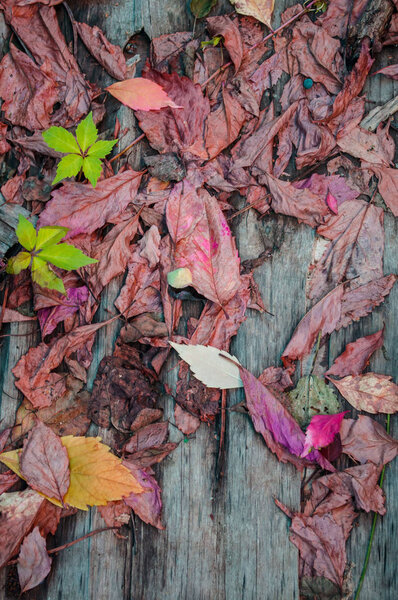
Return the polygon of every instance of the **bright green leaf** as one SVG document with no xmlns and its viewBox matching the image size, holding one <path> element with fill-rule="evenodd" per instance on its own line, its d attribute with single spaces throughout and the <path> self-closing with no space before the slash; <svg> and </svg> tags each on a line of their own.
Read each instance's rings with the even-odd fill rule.
<svg viewBox="0 0 398 600">
<path fill-rule="evenodd" d="M 42 287 L 49 289 L 54 289 L 65 295 L 66 293 L 64 285 L 62 279 L 56 276 L 54 272 L 51 270 L 46 262 L 37 257 L 34 256 L 32 266 L 32 280 L 36 283 Z"/>
<path fill-rule="evenodd" d="M 201 18 L 207 16 L 213 7 L 217 4 L 217 0 L 191 0 L 190 8 L 193 15 L 197 18 Z"/>
<path fill-rule="evenodd" d="M 93 120 L 92 112 L 90 112 L 84 120 L 79 123 L 76 130 L 76 137 L 82 151 L 83 153 L 97 140 L 98 132 L 96 126 Z"/>
<path fill-rule="evenodd" d="M 43 132 L 42 135 L 45 141 L 49 147 L 59 152 L 65 153 L 74 153 L 81 154 L 80 149 L 72 133 L 61 127 L 54 126 L 49 129 Z"/>
<path fill-rule="evenodd" d="M 98 261 L 87 256 L 79 249 L 71 245 L 64 243 L 52 246 L 46 248 L 40 252 L 40 259 L 47 261 L 60 268 L 67 270 L 72 270 L 94 263 L 98 262 Z"/>
<path fill-rule="evenodd" d="M 52 181 L 53 185 L 65 178 L 75 176 L 77 175 L 82 167 L 83 163 L 83 159 L 81 155 L 69 154 L 61 159 L 57 167 L 56 178 Z"/>
<path fill-rule="evenodd" d="M 14 257 L 10 259 L 7 264 L 6 272 L 17 275 L 23 270 L 29 267 L 30 261 L 31 261 L 31 257 L 30 253 L 26 252 L 20 252 Z"/>
<path fill-rule="evenodd" d="M 100 140 L 93 144 L 87 153 L 87 155 L 91 157 L 100 159 L 101 158 L 105 158 L 111 151 L 113 147 L 118 141 L 117 139 L 108 141 Z"/>
<path fill-rule="evenodd" d="M 56 226 L 45 226 L 38 230 L 37 235 L 36 250 L 43 249 L 56 244 L 62 240 L 65 236 L 69 230 L 68 228 Z"/>
<path fill-rule="evenodd" d="M 19 220 L 18 225 L 16 229 L 16 234 L 19 242 L 25 249 L 30 251 L 34 248 L 36 241 L 36 232 L 34 227 L 26 218 L 19 214 Z"/>
<path fill-rule="evenodd" d="M 98 179 L 100 177 L 102 169 L 102 164 L 100 159 L 92 157 L 85 157 L 83 163 L 83 170 L 85 177 L 89 180 L 93 187 L 95 187 Z"/>
<path fill-rule="evenodd" d="M 206 41 L 202 41 L 201 43 L 201 47 L 202 49 L 208 46 L 212 46 L 214 47 L 218 45 L 222 39 L 222 36 L 216 36 L 211 39 L 212 40 Z"/>
</svg>

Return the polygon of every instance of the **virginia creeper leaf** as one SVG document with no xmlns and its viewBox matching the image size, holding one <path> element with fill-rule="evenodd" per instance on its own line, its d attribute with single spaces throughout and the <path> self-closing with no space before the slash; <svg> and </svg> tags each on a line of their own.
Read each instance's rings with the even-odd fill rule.
<svg viewBox="0 0 398 600">
<path fill-rule="evenodd" d="M 95 143 L 98 135 L 98 131 L 95 124 L 93 120 L 92 112 L 90 112 L 85 119 L 80 122 L 76 129 L 76 136 L 77 140 L 82 152 L 86 152 L 86 151 L 91 145 Z"/>
<path fill-rule="evenodd" d="M 53 226 L 44 226 L 38 230 L 37 235 L 36 250 L 43 249 L 56 244 L 62 240 L 65 236 L 69 229 L 65 227 Z"/>
<path fill-rule="evenodd" d="M 64 243 L 59 244 L 47 247 L 40 252 L 40 259 L 48 262 L 60 268 L 67 270 L 72 270 L 91 264 L 98 262 L 97 260 L 87 256 L 79 249 L 71 245 Z"/>
<path fill-rule="evenodd" d="M 49 129 L 43 132 L 42 135 L 45 142 L 53 149 L 59 152 L 65 153 L 71 153 L 80 154 L 80 149 L 72 133 L 62 127 L 54 126 Z"/>
<path fill-rule="evenodd" d="M 117 139 L 108 141 L 104 140 L 100 140 L 94 143 L 87 152 L 87 156 L 100 159 L 101 158 L 105 158 L 111 151 L 114 146 L 118 141 Z"/>
<path fill-rule="evenodd" d="M 100 178 L 102 168 L 102 164 L 99 158 L 91 157 L 86 157 L 83 161 L 83 170 L 84 174 L 95 189 L 99 176 Z"/>
<path fill-rule="evenodd" d="M 76 176 L 79 172 L 82 167 L 83 163 L 83 159 L 81 155 L 73 154 L 68 154 L 61 159 L 57 167 L 56 176 L 53 181 L 53 185 L 65 178 Z"/>
<path fill-rule="evenodd" d="M 36 283 L 42 287 L 50 289 L 54 289 L 65 295 L 66 293 L 64 285 L 62 279 L 56 276 L 55 274 L 49 267 L 45 261 L 37 257 L 34 257 L 32 263 L 32 280 Z"/>
<path fill-rule="evenodd" d="M 19 220 L 18 225 L 16 229 L 16 234 L 19 242 L 26 250 L 30 251 L 34 248 L 36 241 L 36 232 L 34 226 L 23 216 L 19 214 Z"/>
<path fill-rule="evenodd" d="M 17 275 L 23 270 L 29 267 L 30 261 L 31 261 L 31 257 L 30 253 L 26 252 L 20 252 L 14 257 L 10 258 L 7 265 L 6 272 L 8 273 Z"/>
</svg>

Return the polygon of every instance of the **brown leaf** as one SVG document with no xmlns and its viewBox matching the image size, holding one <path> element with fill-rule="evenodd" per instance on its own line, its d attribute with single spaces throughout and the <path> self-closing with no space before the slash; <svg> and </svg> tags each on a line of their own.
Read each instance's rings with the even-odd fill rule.
<svg viewBox="0 0 398 600">
<path fill-rule="evenodd" d="M 0 473 L 0 495 L 9 490 L 19 479 L 20 478 L 11 471 L 7 471 L 4 473 Z"/>
<path fill-rule="evenodd" d="M 271 27 L 271 22 L 272 14 L 274 6 L 274 0 L 233 0 L 230 2 L 234 5 L 237 12 L 243 15 L 248 15 L 257 19 L 263 23 Z"/>
<path fill-rule="evenodd" d="M 99 506 L 98 510 L 105 522 L 108 527 L 121 527 L 129 522 L 131 515 L 132 509 L 122 500 L 114 501 L 108 502 L 108 504 L 104 506 Z"/>
<path fill-rule="evenodd" d="M 384 375 L 373 373 L 366 373 L 362 375 L 353 376 L 349 375 L 340 380 L 336 380 L 329 377 L 328 378 L 337 388 L 342 395 L 354 408 L 374 414 L 384 413 L 387 414 L 398 412 L 398 387 L 392 380 L 391 376 Z"/>
<path fill-rule="evenodd" d="M 378 189 L 384 201 L 395 217 L 398 217 L 398 169 L 371 165 L 372 170 L 379 180 Z"/>
<path fill-rule="evenodd" d="M 52 560 L 49 556 L 46 549 L 46 541 L 41 535 L 38 527 L 35 527 L 31 533 L 27 536 L 22 543 L 17 566 L 20 585 L 22 593 L 35 587 L 41 583 L 47 576 L 51 569 Z"/>
<path fill-rule="evenodd" d="M 311 309 L 302 319 L 298 325 L 289 343 L 282 354 L 282 361 L 286 367 L 291 367 L 294 360 L 301 360 L 309 354 L 319 333 L 323 336 L 332 332 L 348 326 L 352 321 L 356 321 L 370 313 L 374 308 L 383 302 L 385 296 L 388 295 L 397 278 L 395 275 L 388 275 L 352 289 L 344 290 L 344 285 L 339 285 L 316 304 Z"/>
<path fill-rule="evenodd" d="M 2 567 L 18 550 L 22 540 L 30 529 L 42 504 L 45 502 L 45 499 L 32 489 L 27 489 L 21 492 L 7 493 L 0 495 L 0 537 L 2 542 L 0 545 L 0 567 Z"/>
<path fill-rule="evenodd" d="M 85 23 L 75 22 L 78 33 L 87 48 L 92 55 L 104 68 L 111 76 L 118 80 L 122 80 L 126 78 L 126 63 L 122 49 L 118 46 L 111 44 L 101 29 L 97 26 L 91 27 Z"/>
<path fill-rule="evenodd" d="M 247 115 L 238 98 L 235 97 L 231 86 L 223 86 L 221 94 L 221 101 L 209 115 L 206 122 L 205 137 L 207 151 L 210 158 L 216 157 L 220 152 L 226 148 L 236 140 L 246 119 Z"/>
<path fill-rule="evenodd" d="M 19 462 L 22 475 L 27 482 L 29 486 L 50 498 L 56 498 L 61 504 L 70 484 L 69 465 L 69 460 L 67 450 L 62 444 L 60 439 L 49 427 L 38 421 L 35 427 L 30 431 L 27 439 L 25 440 Z"/>
<path fill-rule="evenodd" d="M 75 233 L 91 233 L 116 219 L 135 198 L 141 179 L 141 174 L 134 171 L 128 170 L 98 182 L 95 190 L 90 183 L 84 184 L 72 182 L 65 183 L 58 189 L 53 191 L 52 198 L 47 204 L 40 216 L 39 226 L 54 225 L 68 227 Z"/>
<path fill-rule="evenodd" d="M 199 427 L 201 422 L 200 419 L 192 415 L 187 411 L 182 408 L 179 404 L 176 403 L 174 413 L 175 419 L 175 423 L 179 430 L 185 435 L 190 435 L 194 433 Z"/>
<path fill-rule="evenodd" d="M 328 219 L 325 225 L 321 225 L 317 230 L 319 234 L 331 240 L 330 244 L 326 248 L 323 255 L 311 273 L 308 295 L 310 299 L 319 299 L 344 280 L 357 278 L 356 283 L 365 283 L 383 276 L 384 235 L 383 220 L 384 213 L 382 209 L 358 199 L 344 202 L 339 209 L 339 214 Z"/>
<path fill-rule="evenodd" d="M 375 333 L 358 339 L 354 342 L 348 344 L 342 354 L 336 358 L 333 364 L 324 375 L 331 375 L 340 377 L 344 377 L 348 375 L 359 375 L 369 363 L 369 359 L 376 350 L 382 347 L 384 339 L 384 328 Z"/>
<path fill-rule="evenodd" d="M 52 75 L 49 60 L 45 60 L 39 68 L 31 58 L 11 44 L 9 53 L 2 60 L 0 66 L 0 96 L 4 101 L 2 106 L 5 116 L 12 124 L 21 126 L 33 131 L 45 129 L 50 126 L 50 120 L 54 105 L 58 99 L 59 93 Z"/>
<path fill-rule="evenodd" d="M 63 374 L 51 372 L 60 365 L 64 358 L 69 356 L 84 346 L 88 341 L 92 340 L 97 330 L 106 325 L 108 321 L 76 328 L 72 332 L 57 339 L 50 345 L 43 343 L 36 347 L 30 349 L 18 362 L 12 371 L 17 380 L 15 384 L 32 404 L 34 408 L 42 408 L 51 405 L 53 401 L 65 393 L 66 386 Z"/>
<path fill-rule="evenodd" d="M 176 401 L 179 405 L 193 416 L 205 422 L 214 422 L 216 414 L 219 412 L 219 406 L 220 390 L 207 387 L 193 376 L 189 371 L 189 366 L 185 362 L 180 364 L 179 377 L 176 388 Z"/>
<path fill-rule="evenodd" d="M 179 445 L 171 442 L 166 443 L 168 436 L 168 422 L 166 422 L 152 424 L 142 428 L 124 445 L 124 451 L 129 453 L 128 460 L 133 461 L 137 467 L 142 468 L 150 467 L 155 464 L 160 462 L 174 450 Z"/>
<path fill-rule="evenodd" d="M 209 158 L 204 146 L 203 133 L 203 125 L 210 111 L 209 100 L 205 98 L 199 85 L 194 85 L 190 79 L 178 76 L 177 73 L 162 73 L 152 70 L 144 73 L 145 76 L 161 86 L 168 95 L 180 108 L 166 108 L 159 111 L 136 111 L 140 127 L 146 135 L 152 147 L 162 153 L 169 152 L 174 152 L 178 154 L 183 154 L 187 153 L 203 159 Z"/>
<path fill-rule="evenodd" d="M 111 422 L 115 428 L 124 432 L 136 431 L 142 427 L 160 419 L 163 411 L 156 407 L 159 396 L 159 393 L 154 384 L 153 380 L 145 370 L 139 358 L 138 352 L 129 347 L 129 361 L 116 357 L 105 357 L 101 361 L 94 384 L 89 406 L 89 415 L 94 422 L 102 427 L 110 428 Z"/>
<path fill-rule="evenodd" d="M 169 336 L 166 324 L 164 322 L 156 320 L 147 313 L 140 315 L 133 319 L 124 326 L 120 332 L 120 338 L 123 343 L 134 343 L 142 338 L 165 337 Z"/>
<path fill-rule="evenodd" d="M 221 15 L 223 16 L 210 17 L 206 19 L 207 27 L 211 37 L 219 36 L 223 36 L 223 44 L 227 50 L 235 67 L 235 73 L 238 71 L 241 65 L 243 57 L 243 45 L 239 29 L 235 23 L 227 15 Z"/>
<path fill-rule="evenodd" d="M 388 125 L 384 128 L 380 124 L 376 133 L 357 127 L 344 131 L 338 136 L 337 143 L 341 150 L 372 165 L 383 167 L 389 167 L 393 160 L 395 149 L 395 144 L 388 132 Z"/>
<path fill-rule="evenodd" d="M 386 464 L 395 458 L 398 454 L 398 441 L 388 435 L 385 428 L 372 418 L 364 415 L 359 415 L 357 420 L 349 419 L 344 419 L 340 431 L 341 440 L 343 448 L 343 452 L 348 455 L 354 460 L 363 463 L 370 461 L 379 466 Z"/>
<path fill-rule="evenodd" d="M 32 527 L 39 527 L 40 533 L 45 539 L 50 532 L 53 536 L 56 531 L 61 518 L 69 515 L 64 515 L 67 510 L 60 507 L 47 500 L 45 500 L 41 506 L 37 514 Z"/>
<path fill-rule="evenodd" d="M 0 432 L 0 454 L 4 449 L 4 448 L 6 445 L 10 434 L 12 430 L 12 428 L 7 428 Z"/>
</svg>

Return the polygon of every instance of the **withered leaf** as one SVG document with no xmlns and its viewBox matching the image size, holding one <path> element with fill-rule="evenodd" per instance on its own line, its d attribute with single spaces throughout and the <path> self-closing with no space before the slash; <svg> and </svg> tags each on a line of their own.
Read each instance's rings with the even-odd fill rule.
<svg viewBox="0 0 398 600">
<path fill-rule="evenodd" d="M 139 494 L 131 493 L 124 501 L 127 506 L 131 507 L 136 515 L 144 522 L 150 524 L 159 529 L 165 529 L 162 523 L 161 516 L 162 509 L 161 490 L 150 468 L 146 469 L 141 469 L 137 467 L 133 461 L 125 460 L 122 464 L 128 468 L 134 477 L 145 490 Z"/>
<path fill-rule="evenodd" d="M 62 503 L 70 484 L 69 463 L 68 453 L 65 447 L 62 445 L 61 440 L 50 428 L 39 421 L 37 423 L 29 433 L 27 438 L 24 443 L 22 452 L 20 456 L 20 469 L 23 476 L 29 486 L 47 496 L 55 499 Z"/>
<path fill-rule="evenodd" d="M 355 376 L 349 375 L 340 380 L 336 380 L 329 377 L 329 379 L 337 388 L 343 396 L 354 408 L 374 414 L 384 413 L 391 414 L 398 411 L 398 386 L 392 381 L 392 377 L 375 373 L 367 373 Z"/>
<path fill-rule="evenodd" d="M 47 576 L 51 569 L 52 560 L 49 556 L 46 549 L 46 542 L 40 533 L 39 528 L 35 527 L 33 530 L 23 541 L 18 559 L 17 569 L 22 593 L 35 587 L 41 583 Z"/>
<path fill-rule="evenodd" d="M 122 80 L 126 78 L 126 62 L 121 48 L 109 42 L 102 30 L 98 26 L 91 27 L 85 23 L 74 22 L 80 37 L 91 54 L 105 69 L 114 79 Z"/>
<path fill-rule="evenodd" d="M 295 389 L 288 393 L 290 401 L 289 408 L 292 415 L 301 426 L 308 424 L 312 416 L 322 414 L 333 414 L 337 413 L 341 410 L 341 406 L 336 395 L 331 388 L 326 385 L 323 379 L 313 375 L 300 378 Z"/>
<path fill-rule="evenodd" d="M 365 415 L 359 415 L 357 420 L 349 419 L 344 419 L 341 426 L 340 433 L 344 453 L 348 455 L 354 460 L 363 463 L 370 461 L 377 465 L 383 465 L 394 459 L 398 454 L 398 441 L 388 435 L 385 428 L 375 420 Z"/>
<path fill-rule="evenodd" d="M 358 375 L 363 372 L 368 363 L 370 358 L 375 351 L 382 347 L 384 338 L 384 328 L 375 333 L 358 339 L 353 342 L 348 344 L 342 354 L 336 358 L 333 364 L 324 375 L 343 377 L 350 375 Z"/>
<path fill-rule="evenodd" d="M 19 479 L 17 475 L 16 475 L 11 471 L 7 471 L 4 473 L 0 473 L 0 495 L 9 490 Z"/>
</svg>

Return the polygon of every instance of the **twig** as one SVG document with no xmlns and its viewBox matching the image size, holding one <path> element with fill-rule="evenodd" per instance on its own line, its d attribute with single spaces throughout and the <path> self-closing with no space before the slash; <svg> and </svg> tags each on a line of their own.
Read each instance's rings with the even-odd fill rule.
<svg viewBox="0 0 398 600">
<path fill-rule="evenodd" d="M 259 42 L 255 44 L 248 49 L 248 52 L 250 52 L 273 37 L 286 28 L 294 22 L 299 18 L 308 12 L 309 10 L 318 0 L 312 0 L 304 9 L 290 19 L 288 21 L 266 36 Z M 232 65 L 232 61 L 230 61 L 215 71 L 202 85 L 202 89 L 204 89 L 210 81 L 214 79 L 217 75 Z"/>
<path fill-rule="evenodd" d="M 267 195 L 246 206 L 229 217 L 228 216 L 227 221 L 230 221 L 241 214 L 242 214 L 251 208 L 255 208 L 255 207 L 261 200 L 265 200 L 269 197 L 271 197 L 271 193 Z"/>
<path fill-rule="evenodd" d="M 374 536 L 377 521 L 378 517 L 378 513 L 376 511 L 374 514 L 371 530 L 364 563 L 355 595 L 353 600 L 358 600 L 360 595 L 360 594 L 367 570 L 371 552 Z M 381 474 L 379 484 L 380 488 L 382 485 L 384 480 L 386 465 L 384 465 Z M 390 419 L 391 415 L 387 414 L 386 431 L 388 435 L 390 432 Z"/>
<path fill-rule="evenodd" d="M 145 137 L 145 134 L 143 133 L 130 144 L 120 152 L 109 160 L 109 164 L 113 162 L 122 155 L 130 149 Z"/>
<path fill-rule="evenodd" d="M 48 554 L 54 554 L 70 547 L 77 543 L 95 535 L 102 532 L 112 530 L 118 529 L 120 527 L 115 526 L 111 527 L 107 527 L 98 529 L 91 532 L 75 540 L 52 549 L 48 550 Z M 18 559 L 15 559 L 7 563 L 8 566 L 14 565 L 18 563 Z"/>
</svg>

